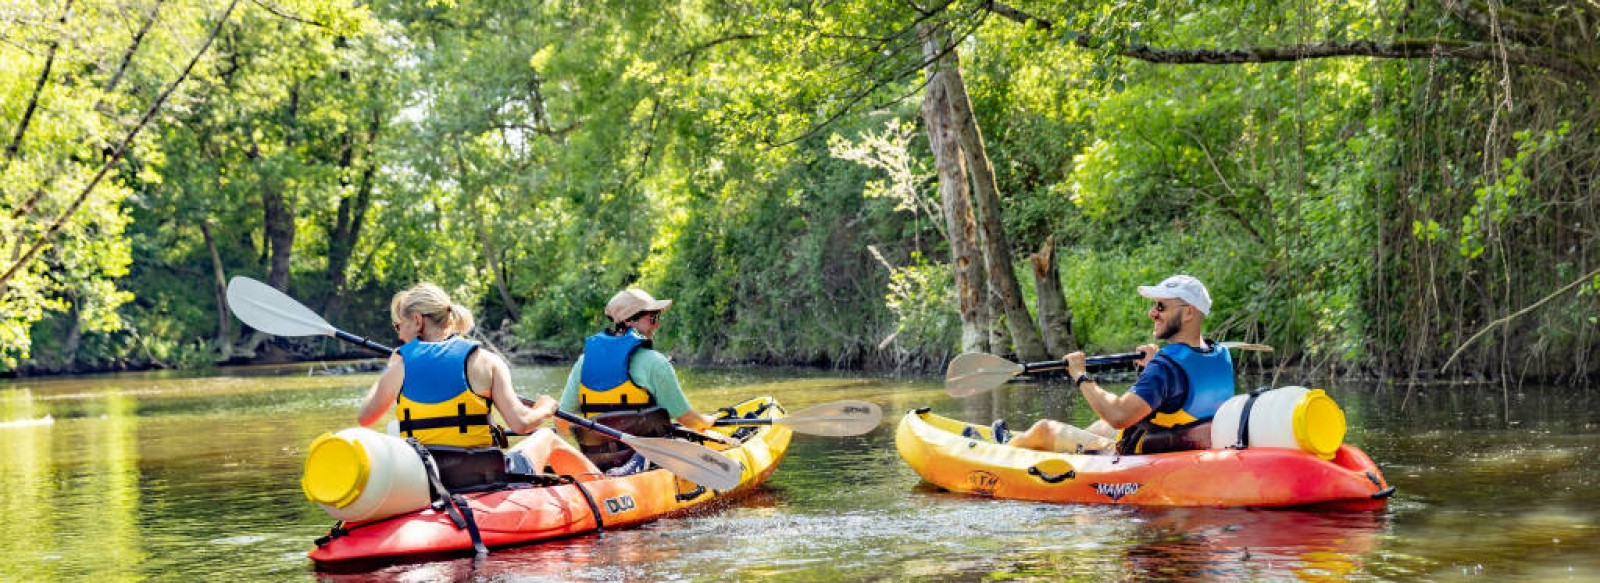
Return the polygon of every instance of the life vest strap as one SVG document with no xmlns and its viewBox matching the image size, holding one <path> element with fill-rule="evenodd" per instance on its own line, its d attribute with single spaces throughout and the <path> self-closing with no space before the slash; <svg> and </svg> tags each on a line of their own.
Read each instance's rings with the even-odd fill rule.
<svg viewBox="0 0 1600 583">
<path fill-rule="evenodd" d="M 409 432 L 428 429 L 453 428 L 458 428 L 460 432 L 465 433 L 470 426 L 490 425 L 489 415 L 484 414 L 476 415 L 460 415 L 415 419 L 404 419 L 399 422 L 399 427 L 401 431 Z"/>
</svg>

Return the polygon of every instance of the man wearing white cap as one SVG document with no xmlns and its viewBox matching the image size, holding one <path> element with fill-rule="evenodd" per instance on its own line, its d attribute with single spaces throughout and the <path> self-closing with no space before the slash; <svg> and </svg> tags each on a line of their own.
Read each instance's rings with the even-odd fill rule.
<svg viewBox="0 0 1600 583">
<path fill-rule="evenodd" d="M 584 352 L 572 369 L 560 402 L 561 410 L 582 415 L 635 436 L 658 437 L 670 435 L 672 419 L 693 430 L 701 430 L 711 426 L 715 418 L 698 412 L 688 403 L 669 358 L 652 348 L 652 338 L 659 328 L 661 314 L 672 305 L 672 300 L 657 300 L 644 290 L 626 289 L 613 296 L 604 309 L 613 326 L 586 339 Z M 601 469 L 617 475 L 643 470 L 644 460 L 620 442 L 579 427 L 572 427 L 582 450 Z"/>
<path fill-rule="evenodd" d="M 1145 368 L 1133 386 L 1120 396 L 1101 388 L 1097 381 L 1087 373 L 1083 351 L 1065 355 L 1068 374 L 1100 419 L 1085 431 L 1057 421 L 1044 419 L 1010 441 L 1010 445 L 1045 451 L 1103 451 L 1114 445 L 1120 454 L 1139 454 L 1209 447 L 1209 422 L 1223 402 L 1233 396 L 1235 388 L 1231 358 L 1226 347 L 1202 337 L 1202 326 L 1213 305 L 1207 289 L 1198 279 L 1187 275 L 1174 275 L 1153 286 L 1138 286 L 1138 294 L 1155 302 L 1146 314 L 1153 320 L 1153 336 L 1168 343 L 1159 349 L 1153 344 L 1138 347 L 1143 356 L 1137 363 Z M 1122 430 L 1114 442 L 1112 436 L 1115 430 Z"/>
</svg>

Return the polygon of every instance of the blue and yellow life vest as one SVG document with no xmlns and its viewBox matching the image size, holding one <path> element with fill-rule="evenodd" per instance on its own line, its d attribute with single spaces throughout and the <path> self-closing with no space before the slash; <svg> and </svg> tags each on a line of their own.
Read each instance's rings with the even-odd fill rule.
<svg viewBox="0 0 1600 583">
<path fill-rule="evenodd" d="M 415 438 L 424 445 L 438 445 L 471 448 L 491 447 L 497 445 L 489 414 L 492 408 L 492 399 L 477 394 L 471 389 L 466 372 L 466 363 L 471 354 L 480 347 L 477 343 L 454 336 L 438 342 L 427 342 L 415 338 L 397 349 L 404 362 L 404 379 L 397 400 L 397 415 L 401 435 Z"/>
<path fill-rule="evenodd" d="M 623 334 L 615 335 L 603 332 L 586 338 L 579 390 L 580 401 L 579 412 L 589 418 L 608 412 L 639 412 L 656 406 L 656 401 L 653 394 L 633 382 L 629 368 L 631 358 L 634 352 L 647 344 L 648 340 L 631 330 Z"/>
<path fill-rule="evenodd" d="M 617 336 L 603 331 L 586 339 L 579 389 L 580 400 L 579 413 L 597 423 L 638 437 L 664 437 L 671 434 L 671 420 L 650 391 L 633 383 L 630 371 L 631 356 L 639 349 L 649 347 L 649 340 L 630 330 Z M 624 465 L 634 456 L 634 450 L 619 441 L 585 428 L 574 426 L 574 435 L 581 451 L 602 471 Z"/>
<path fill-rule="evenodd" d="M 1234 372 L 1230 354 L 1224 346 L 1211 342 L 1211 351 L 1201 352 L 1186 344 L 1176 343 L 1163 346 L 1151 361 L 1166 365 L 1187 389 L 1185 402 L 1177 410 L 1165 412 L 1155 411 L 1134 425 L 1122 431 L 1118 446 L 1119 452 L 1145 454 L 1194 448 L 1186 430 L 1210 421 L 1221 407 L 1235 392 Z"/>
</svg>

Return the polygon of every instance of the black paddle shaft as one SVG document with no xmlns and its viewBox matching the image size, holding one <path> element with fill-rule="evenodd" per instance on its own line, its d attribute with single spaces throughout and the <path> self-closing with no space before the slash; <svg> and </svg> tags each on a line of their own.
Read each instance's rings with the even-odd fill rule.
<svg viewBox="0 0 1600 583">
<path fill-rule="evenodd" d="M 382 353 L 392 353 L 394 349 L 363 337 L 358 336 L 339 330 L 334 330 L 334 336 L 338 339 L 355 344 L 372 351 Z"/>
<path fill-rule="evenodd" d="M 1085 360 L 1086 369 L 1095 370 L 1104 370 L 1118 368 L 1133 363 L 1144 356 L 1139 352 L 1130 352 L 1090 357 Z M 1034 374 L 1044 372 L 1065 371 L 1067 364 L 1061 360 L 1025 363 L 1021 374 Z"/>
</svg>

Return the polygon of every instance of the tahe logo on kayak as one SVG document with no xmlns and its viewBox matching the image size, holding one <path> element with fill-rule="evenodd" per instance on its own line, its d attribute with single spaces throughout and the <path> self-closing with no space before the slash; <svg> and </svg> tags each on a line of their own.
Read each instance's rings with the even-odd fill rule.
<svg viewBox="0 0 1600 583">
<path fill-rule="evenodd" d="M 618 497 L 606 499 L 603 502 L 608 512 L 613 515 L 618 514 L 625 511 L 634 509 L 636 507 L 635 502 L 630 495 L 623 495 Z"/>
<path fill-rule="evenodd" d="M 968 473 L 966 478 L 970 492 L 977 494 L 988 496 L 994 496 L 999 480 L 997 475 L 986 471 L 975 470 Z"/>
<path fill-rule="evenodd" d="M 725 471 L 732 471 L 733 468 L 730 459 L 724 456 L 712 454 L 704 454 L 700 456 L 701 461 L 715 465 Z"/>
<path fill-rule="evenodd" d="M 1094 483 L 1090 485 L 1100 494 L 1109 498 L 1113 501 L 1119 501 L 1123 498 L 1132 495 L 1137 492 L 1141 485 L 1138 483 L 1130 483 L 1108 484 Z"/>
<path fill-rule="evenodd" d="M 851 414 L 859 414 L 866 415 L 871 413 L 871 408 L 860 406 L 847 406 L 842 409 L 842 413 Z"/>
</svg>

